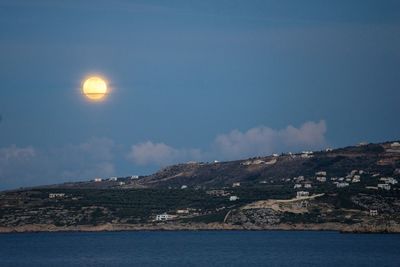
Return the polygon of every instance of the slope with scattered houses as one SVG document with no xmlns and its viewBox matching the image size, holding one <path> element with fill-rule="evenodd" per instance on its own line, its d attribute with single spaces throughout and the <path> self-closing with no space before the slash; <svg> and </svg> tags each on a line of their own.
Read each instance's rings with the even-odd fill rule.
<svg viewBox="0 0 400 267">
<path fill-rule="evenodd" d="M 103 178 L 97 177 L 85 182 L 69 183 L 9 191 L 0 193 L 0 231 L 83 231 L 159 229 L 305 229 L 374 232 L 400 232 L 400 187 L 398 183 L 400 176 L 400 143 L 395 141 L 376 144 L 360 144 L 356 146 L 312 152 L 290 153 L 225 162 L 193 162 L 166 167 L 153 175 Z"/>
</svg>

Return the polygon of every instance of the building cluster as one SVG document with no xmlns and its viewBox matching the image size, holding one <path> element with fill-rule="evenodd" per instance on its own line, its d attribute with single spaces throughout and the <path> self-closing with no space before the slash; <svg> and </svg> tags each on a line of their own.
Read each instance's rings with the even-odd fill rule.
<svg viewBox="0 0 400 267">
<path fill-rule="evenodd" d="M 51 199 L 60 199 L 65 197 L 65 193 L 49 193 L 49 196 L 47 196 Z"/>
</svg>

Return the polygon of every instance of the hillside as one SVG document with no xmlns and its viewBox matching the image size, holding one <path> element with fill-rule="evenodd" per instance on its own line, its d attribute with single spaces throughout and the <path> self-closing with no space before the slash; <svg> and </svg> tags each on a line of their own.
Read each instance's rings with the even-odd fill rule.
<svg viewBox="0 0 400 267">
<path fill-rule="evenodd" d="M 69 183 L 16 190 L 0 193 L 0 231 L 6 232 L 13 231 L 124 230 L 147 229 L 326 229 L 346 231 L 379 231 L 400 232 L 400 194 L 398 181 L 400 177 L 400 145 L 396 141 L 377 144 L 368 144 L 324 151 L 276 155 L 227 162 L 195 163 L 179 164 L 165 168 L 150 176 L 114 177 L 76 183 Z"/>
</svg>

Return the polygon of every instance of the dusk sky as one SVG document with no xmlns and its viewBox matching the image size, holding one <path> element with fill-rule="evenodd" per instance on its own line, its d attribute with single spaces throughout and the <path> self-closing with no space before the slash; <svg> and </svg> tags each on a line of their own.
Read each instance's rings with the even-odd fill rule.
<svg viewBox="0 0 400 267">
<path fill-rule="evenodd" d="M 96 177 L 122 176 L 149 174 L 170 164 L 191 161 L 229 160 L 291 151 L 312 150 L 351 145 L 361 142 L 379 142 L 400 139 L 400 1 L 379 0 L 339 1 L 129 1 L 36 1 L 0 0 L 0 189 L 92 179 Z M 99 75 L 108 81 L 110 91 L 102 102 L 88 102 L 82 92 L 82 83 L 89 75 Z"/>
</svg>

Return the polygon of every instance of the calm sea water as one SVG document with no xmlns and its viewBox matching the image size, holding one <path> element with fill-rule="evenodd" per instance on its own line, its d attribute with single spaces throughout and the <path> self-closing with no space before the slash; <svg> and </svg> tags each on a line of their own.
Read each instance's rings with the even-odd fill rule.
<svg viewBox="0 0 400 267">
<path fill-rule="evenodd" d="M 235 231 L 179 232 L 133 232 L 89 233 L 48 233 L 0 234 L 0 266 L 28 266 L 32 267 L 39 266 L 154 266 L 264 266 L 378 266 L 400 266 L 400 235 L 356 234 L 342 234 L 334 232 L 297 232 L 269 231 L 257 232 Z"/>
</svg>

